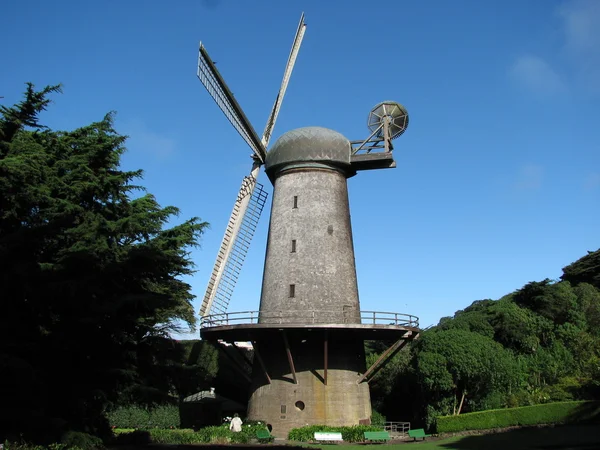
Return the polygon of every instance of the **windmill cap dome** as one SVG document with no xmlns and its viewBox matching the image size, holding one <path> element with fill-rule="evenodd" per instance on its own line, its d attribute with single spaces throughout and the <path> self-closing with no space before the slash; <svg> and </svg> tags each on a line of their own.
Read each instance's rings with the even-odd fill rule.
<svg viewBox="0 0 600 450">
<path fill-rule="evenodd" d="M 295 167 L 310 166 L 320 163 L 326 163 L 330 165 L 350 167 L 351 149 L 350 141 L 343 135 L 333 130 L 321 127 L 304 127 L 287 132 L 279 138 L 267 153 L 265 164 L 266 171 L 271 174 L 279 169 L 291 165 Z"/>
</svg>

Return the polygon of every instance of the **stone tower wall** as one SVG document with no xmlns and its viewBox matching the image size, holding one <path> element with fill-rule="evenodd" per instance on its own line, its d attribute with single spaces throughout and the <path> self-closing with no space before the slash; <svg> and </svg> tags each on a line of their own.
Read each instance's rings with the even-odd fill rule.
<svg viewBox="0 0 600 450">
<path fill-rule="evenodd" d="M 324 424 L 332 426 L 348 426 L 369 422 L 371 417 L 371 403 L 368 383 L 356 383 L 360 374 L 365 372 L 365 359 L 363 342 L 349 338 L 329 337 L 327 383 L 325 386 L 323 365 L 324 359 L 323 330 L 315 330 L 308 332 L 289 334 L 288 341 L 293 355 L 298 384 L 294 384 L 282 339 L 275 338 L 259 343 L 259 350 L 272 382 L 267 382 L 259 364 L 255 360 L 248 414 L 248 419 L 265 421 L 272 426 L 272 433 L 277 437 L 286 438 L 290 429 L 309 425 Z"/>
<path fill-rule="evenodd" d="M 320 168 L 302 168 L 284 171 L 275 180 L 260 306 L 262 323 L 268 323 L 284 312 L 291 316 L 288 321 L 301 319 L 307 323 L 317 319 L 321 323 L 359 323 L 359 301 L 349 208 L 346 177 L 340 170 Z"/>
</svg>

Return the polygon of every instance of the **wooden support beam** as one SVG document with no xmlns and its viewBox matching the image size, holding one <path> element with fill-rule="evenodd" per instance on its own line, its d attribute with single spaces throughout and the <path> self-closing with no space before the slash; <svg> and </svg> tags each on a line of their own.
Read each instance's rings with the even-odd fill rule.
<svg viewBox="0 0 600 450">
<path fill-rule="evenodd" d="M 323 381 L 325 386 L 327 386 L 328 363 L 328 330 L 324 330 L 324 372 Z"/>
<path fill-rule="evenodd" d="M 408 340 L 404 340 L 397 348 L 393 349 L 391 353 L 388 356 L 379 366 L 375 367 L 371 375 L 366 381 L 368 382 L 372 381 L 388 362 L 410 341 Z"/>
<path fill-rule="evenodd" d="M 292 356 L 287 335 L 283 329 L 282 333 L 286 352 L 291 373 L 292 373 L 294 384 L 298 384 L 296 373 Z"/>
<path fill-rule="evenodd" d="M 257 342 L 255 340 L 253 343 L 254 353 L 255 357 L 259 363 L 264 375 L 268 382 L 268 384 L 271 384 L 271 379 L 267 371 L 266 367 L 262 358 L 259 351 Z"/>
<path fill-rule="evenodd" d="M 234 367 L 238 372 L 241 375 L 249 382 L 251 382 L 252 381 L 250 376 L 240 363 L 226 350 L 226 347 L 221 346 L 221 350 L 226 356 L 232 362 Z"/>
<path fill-rule="evenodd" d="M 370 381 L 375 375 L 385 364 L 390 359 L 399 351 L 405 346 L 408 341 L 404 338 L 397 341 L 385 351 L 379 357 L 356 382 L 359 384 L 370 376 L 372 376 L 366 381 Z"/>
<path fill-rule="evenodd" d="M 380 169 L 385 168 L 396 168 L 396 163 L 391 152 L 374 152 L 372 153 L 356 154 L 351 156 L 351 164 L 353 169 L 358 170 Z"/>
</svg>

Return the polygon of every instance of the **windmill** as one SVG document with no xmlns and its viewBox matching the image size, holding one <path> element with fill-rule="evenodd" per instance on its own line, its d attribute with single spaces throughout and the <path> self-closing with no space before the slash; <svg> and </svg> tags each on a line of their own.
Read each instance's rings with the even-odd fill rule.
<svg viewBox="0 0 600 450">
<path fill-rule="evenodd" d="M 371 407 L 368 383 L 391 357 L 419 335 L 418 319 L 412 315 L 360 310 L 347 187 L 347 180 L 359 171 L 395 167 L 392 140 L 400 136 L 408 127 L 408 113 L 402 105 L 391 101 L 381 102 L 370 111 L 367 123 L 370 133 L 366 139 L 351 141 L 335 131 L 320 127 L 307 127 L 286 132 L 266 151 L 305 30 L 302 14 L 288 61 L 282 83 L 262 138 L 258 137 L 204 48 L 200 45 L 198 76 L 226 116 L 253 151 L 253 162 L 250 175 L 244 178 L 200 309 L 202 317 L 201 333 L 202 339 L 234 343 L 242 341 L 252 342 L 254 353 L 251 378 L 242 369 L 239 373 L 251 382 L 248 415 L 250 419 L 268 421 L 275 436 L 285 437 L 289 429 L 308 424 L 349 425 L 370 423 Z M 266 202 L 266 195 L 256 179 L 262 165 L 274 187 L 259 312 L 228 313 L 229 300 L 259 216 Z M 364 340 L 385 340 L 393 343 L 371 367 L 366 368 Z"/>
</svg>

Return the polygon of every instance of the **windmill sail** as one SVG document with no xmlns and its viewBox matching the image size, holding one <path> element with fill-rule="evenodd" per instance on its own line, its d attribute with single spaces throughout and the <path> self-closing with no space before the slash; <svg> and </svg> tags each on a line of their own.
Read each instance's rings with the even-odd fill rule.
<svg viewBox="0 0 600 450">
<path fill-rule="evenodd" d="M 228 305 L 251 242 L 268 195 L 263 189 L 262 185 L 251 176 L 246 176 L 243 181 L 225 232 L 217 257 L 200 310 L 200 316 L 219 314 L 223 314 L 227 311 Z"/>
<path fill-rule="evenodd" d="M 266 156 L 266 151 L 264 146 L 258 136 L 231 92 L 227 86 L 202 43 L 200 43 L 197 75 L 201 82 L 230 122 L 255 153 L 256 157 L 263 163 Z"/>
<path fill-rule="evenodd" d="M 298 53 L 303 39 L 306 27 L 304 23 L 304 13 L 302 13 L 298 27 L 286 66 L 281 85 L 263 134 L 262 142 L 265 148 L 268 146 L 281 105 L 291 76 Z"/>
<path fill-rule="evenodd" d="M 244 178 L 231 214 L 200 309 L 200 316 L 224 314 L 227 310 L 234 288 L 267 197 L 267 193 L 263 191 L 261 184 L 256 181 L 262 164 L 266 156 L 266 149 L 269 143 L 299 50 L 305 31 L 304 14 L 302 14 L 286 66 L 280 88 L 266 125 L 262 138 L 256 146 L 255 133 L 245 116 L 240 106 L 236 102 L 205 49 L 200 45 L 198 76 L 213 98 L 227 117 L 257 155 L 250 175 Z"/>
</svg>

